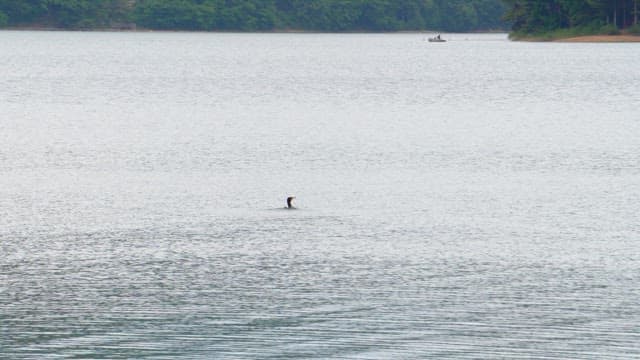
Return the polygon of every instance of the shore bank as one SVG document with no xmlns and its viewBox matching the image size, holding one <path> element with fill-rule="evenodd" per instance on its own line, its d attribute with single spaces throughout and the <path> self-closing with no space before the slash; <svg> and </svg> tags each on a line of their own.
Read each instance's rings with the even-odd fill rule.
<svg viewBox="0 0 640 360">
<path fill-rule="evenodd" d="M 609 43 L 632 42 L 640 42 L 640 36 L 636 35 L 590 35 L 586 36 L 581 36 L 561 39 L 553 40 L 556 42 L 568 42 L 577 43 L 581 42 L 600 43 Z"/>
</svg>

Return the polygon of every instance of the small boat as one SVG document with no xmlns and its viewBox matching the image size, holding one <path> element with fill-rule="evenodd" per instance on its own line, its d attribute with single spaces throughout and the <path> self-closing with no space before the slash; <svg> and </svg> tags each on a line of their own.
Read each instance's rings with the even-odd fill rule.
<svg viewBox="0 0 640 360">
<path fill-rule="evenodd" d="M 428 41 L 431 42 L 446 42 L 446 40 L 441 38 L 441 36 L 440 35 L 436 35 L 438 36 L 428 38 Z"/>
</svg>

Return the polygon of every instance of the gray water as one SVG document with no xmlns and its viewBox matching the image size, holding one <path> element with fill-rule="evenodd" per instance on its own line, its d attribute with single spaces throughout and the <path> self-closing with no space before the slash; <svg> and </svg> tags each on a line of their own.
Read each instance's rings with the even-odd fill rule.
<svg viewBox="0 0 640 360">
<path fill-rule="evenodd" d="M 565 358 L 598 359 L 640 358 L 640 67 L 639 44 L 510 43 L 504 35 L 447 35 L 447 44 L 427 43 L 423 34 L 234 34 L 14 32 L 0 31 L 0 359 L 104 358 L 109 359 L 245 359 L 290 358 L 377 359 L 470 358 Z M 286 196 L 295 195 L 297 210 L 284 210 Z"/>
</svg>

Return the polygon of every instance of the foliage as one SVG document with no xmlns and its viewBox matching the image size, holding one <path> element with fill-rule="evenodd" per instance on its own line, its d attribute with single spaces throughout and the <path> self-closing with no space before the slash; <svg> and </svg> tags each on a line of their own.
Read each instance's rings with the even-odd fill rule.
<svg viewBox="0 0 640 360">
<path fill-rule="evenodd" d="M 576 37 L 585 36 L 596 34 L 612 35 L 616 35 L 620 33 L 618 29 L 612 25 L 606 25 L 602 26 L 579 26 L 567 28 L 560 28 L 553 30 L 535 33 L 513 32 L 508 36 L 514 40 L 524 40 L 547 41 L 551 41 L 559 39 L 564 39 Z"/>
<path fill-rule="evenodd" d="M 620 30 L 615 26 L 610 24 L 609 25 L 605 25 L 601 27 L 598 33 L 608 35 L 616 35 L 620 34 Z"/>
<path fill-rule="evenodd" d="M 640 35 L 640 24 L 637 24 L 632 26 L 627 29 L 627 32 L 634 35 Z"/>
<path fill-rule="evenodd" d="M 44 0 L 25 0 L 21 1 L 9 0 L 0 0 L 0 11 L 7 15 L 9 24 L 12 24 L 32 21 L 46 13 L 46 5 Z"/>
<path fill-rule="evenodd" d="M 502 16 L 506 8 L 501 0 L 134 0 L 0 0 L 0 11 L 6 13 L 8 25 L 43 25 L 66 28 L 94 28 L 109 27 L 119 23 L 135 22 L 140 27 L 153 29 L 251 31 L 279 30 L 348 31 L 394 31 L 421 30 L 464 31 L 502 29 L 506 26 Z"/>
<path fill-rule="evenodd" d="M 512 23 L 513 36 L 540 36 L 544 34 L 555 36 L 561 36 L 565 34 L 618 34 L 619 30 L 637 23 L 638 7 L 640 0 L 548 0 L 544 1 L 536 0 L 503 0 L 508 8 L 505 18 Z"/>
<path fill-rule="evenodd" d="M 128 14 L 129 8 L 127 0 L 11 0 L 0 0 L 0 12 L 4 12 L 8 18 L 8 25 L 24 25 L 35 24 L 66 28 L 82 28 L 109 27 L 114 23 L 128 21 Z"/>
<path fill-rule="evenodd" d="M 408 31 L 413 30 L 436 29 L 448 31 L 468 31 L 482 29 L 497 29 L 504 28 L 505 24 L 501 19 L 505 9 L 504 5 L 500 1 L 492 0 L 278 0 L 277 7 L 281 18 L 285 20 L 284 27 L 289 28 L 325 31 L 346 31 L 350 30 L 377 31 Z"/>
<path fill-rule="evenodd" d="M 187 3 L 181 0 L 149 0 L 144 2 L 135 9 L 134 17 L 139 25 L 150 28 L 161 29 L 174 29 L 178 28 L 187 30 L 206 29 L 212 28 L 214 24 L 215 7 L 209 3 Z"/>
</svg>

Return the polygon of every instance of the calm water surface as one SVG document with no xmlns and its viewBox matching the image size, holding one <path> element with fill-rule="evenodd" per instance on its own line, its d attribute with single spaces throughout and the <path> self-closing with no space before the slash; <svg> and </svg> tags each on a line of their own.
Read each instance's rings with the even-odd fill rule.
<svg viewBox="0 0 640 360">
<path fill-rule="evenodd" d="M 633 44 L 512 43 L 503 35 L 449 35 L 447 44 L 430 44 L 422 34 L 379 35 L 4 32 L 0 36 L 0 359 L 100 358 L 181 359 L 331 358 L 336 359 L 512 358 L 565 358 L 598 359 L 640 358 L 640 115 L 639 110 L 640 46 Z M 299 211 L 282 210 L 288 195 L 296 195 Z"/>
</svg>

